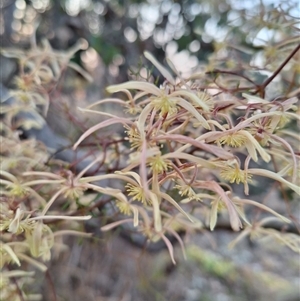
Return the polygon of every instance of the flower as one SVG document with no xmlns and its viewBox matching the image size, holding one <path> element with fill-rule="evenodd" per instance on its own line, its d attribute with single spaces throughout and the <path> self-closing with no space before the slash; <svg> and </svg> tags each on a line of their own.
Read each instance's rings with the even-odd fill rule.
<svg viewBox="0 0 300 301">
<path fill-rule="evenodd" d="M 140 186 L 134 185 L 130 183 L 129 183 L 125 185 L 126 191 L 128 192 L 128 196 L 132 196 L 132 200 L 134 201 L 136 200 L 140 202 L 145 205 L 152 203 L 147 199 L 147 198 L 145 194 L 144 189 Z"/>
<path fill-rule="evenodd" d="M 19 208 L 18 207 L 15 213 L 15 216 L 11 219 L 7 228 L 7 231 L 15 234 L 19 234 L 23 232 L 25 230 L 32 229 L 33 225 L 33 223 L 28 223 L 28 219 L 23 220 L 23 218 L 25 214 L 25 212 Z"/>
<path fill-rule="evenodd" d="M 131 149 L 141 150 L 143 144 L 143 140 L 140 133 L 139 129 L 137 128 L 135 124 L 132 124 L 130 127 L 126 125 L 125 127 L 126 129 L 126 131 L 125 131 L 128 137 L 125 137 L 125 139 L 129 141 L 131 145 Z M 151 140 L 147 140 L 147 147 L 155 147 L 156 145 L 156 143 Z"/>
<path fill-rule="evenodd" d="M 214 108 L 214 102 L 211 95 L 205 92 L 201 91 L 200 91 L 196 93 L 197 97 L 203 102 L 207 105 L 209 111 L 211 112 Z M 197 104 L 199 103 L 194 103 L 195 106 L 199 105 Z"/>
<path fill-rule="evenodd" d="M 175 185 L 175 187 L 178 191 L 179 195 L 182 197 L 187 196 L 187 197 L 190 201 L 193 200 L 201 201 L 201 199 L 195 192 L 192 188 L 191 185 L 183 183 L 183 180 L 182 183 Z"/>
<path fill-rule="evenodd" d="M 171 161 L 164 158 L 160 155 L 155 155 L 157 156 L 149 157 L 147 160 L 148 166 L 149 164 L 154 173 L 155 172 L 159 174 L 167 171 L 171 164 Z"/>
<path fill-rule="evenodd" d="M 34 257 L 42 257 L 43 261 L 49 261 L 51 258 L 51 252 L 50 252 L 54 244 L 54 236 L 52 230 L 46 225 L 41 221 L 38 221 L 30 232 L 28 229 L 25 233 L 26 241 L 29 247 L 31 255 Z"/>
<path fill-rule="evenodd" d="M 223 201 L 222 203 L 221 197 L 216 197 L 211 203 L 211 209 L 209 215 L 210 225 L 210 229 L 212 232 L 216 225 L 218 212 L 219 212 L 225 209 L 226 207 L 225 203 Z"/>
<path fill-rule="evenodd" d="M 133 214 L 132 213 L 132 211 L 129 203 L 118 201 L 116 201 L 116 205 L 119 210 L 122 214 L 129 215 Z"/>
<path fill-rule="evenodd" d="M 231 226 L 234 231 L 239 231 L 243 226 L 239 217 L 239 215 L 238 210 L 237 210 L 235 205 L 229 196 L 230 196 L 230 192 L 229 191 L 225 192 L 223 189 L 217 182 L 213 181 L 195 181 L 194 184 L 195 187 L 198 187 L 203 189 L 207 189 L 217 194 L 217 201 L 213 204 L 210 221 L 211 227 L 213 229 L 216 222 L 217 212 L 220 207 L 221 209 L 219 202 L 223 202 L 226 205 L 229 216 Z"/>
<path fill-rule="evenodd" d="M 1 256 L 0 265 L 1 270 L 5 263 L 15 262 L 19 267 L 21 265 L 20 261 L 18 257 L 14 251 L 11 247 L 9 243 L 4 243 L 0 242 L 0 258 Z"/>
<path fill-rule="evenodd" d="M 228 135 L 223 136 L 216 140 L 221 144 L 225 144 L 228 145 L 232 147 L 240 147 L 244 145 L 247 141 L 247 137 L 243 134 L 238 131 L 239 132 L 232 133 Z"/>
<path fill-rule="evenodd" d="M 132 115 L 136 115 L 141 112 L 142 108 L 139 106 L 132 103 L 133 102 L 129 100 L 128 102 L 127 100 L 126 106 L 126 110 L 125 108 L 124 112 Z"/>
<path fill-rule="evenodd" d="M 166 114 L 171 115 L 176 114 L 177 112 L 177 103 L 176 99 L 173 98 L 168 96 L 169 95 L 163 95 L 159 97 L 153 97 L 151 100 L 151 104 L 155 110 L 159 111 L 161 116 L 165 116 Z"/>
<path fill-rule="evenodd" d="M 7 270 L 5 267 L 0 273 L 0 282 L 1 300 L 8 300 L 21 301 L 22 296 L 20 296 L 20 289 L 26 285 L 35 282 L 33 277 L 35 273 L 33 271 L 29 272 L 18 269 L 16 270 Z M 31 301 L 39 301 L 43 298 L 41 294 L 31 294 L 26 291 L 26 300 Z"/>
<path fill-rule="evenodd" d="M 220 144 L 227 144 L 233 147 L 239 147 L 245 145 L 249 154 L 254 161 L 256 162 L 258 161 L 257 152 L 261 155 L 262 159 L 266 162 L 269 162 L 271 158 L 269 154 L 267 152 L 252 135 L 248 131 L 244 130 L 240 130 L 235 132 L 233 130 L 229 130 L 219 135 L 221 136 L 214 141 L 222 143 Z"/>
<path fill-rule="evenodd" d="M 249 174 L 261 176 L 269 178 L 279 182 L 285 185 L 294 191 L 299 195 L 300 195 L 300 188 L 297 182 L 296 183 L 293 183 L 283 178 L 280 174 L 264 169 L 259 169 L 252 168 L 248 169 Z M 295 180 L 297 181 L 297 179 Z"/>
<path fill-rule="evenodd" d="M 239 184 L 240 182 L 242 183 L 246 183 L 250 180 L 251 180 L 252 175 L 243 170 L 241 170 L 236 160 L 232 161 L 226 162 L 228 164 L 226 164 L 221 168 L 220 175 L 222 178 L 230 182 L 231 183 L 235 183 Z"/>
</svg>

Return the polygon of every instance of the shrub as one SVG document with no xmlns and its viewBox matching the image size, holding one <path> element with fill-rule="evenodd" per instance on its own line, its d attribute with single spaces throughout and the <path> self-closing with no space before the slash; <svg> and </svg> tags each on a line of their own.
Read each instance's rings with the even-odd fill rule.
<svg viewBox="0 0 300 301">
<path fill-rule="evenodd" d="M 124 131 L 111 136 L 108 141 L 95 141 L 101 148 L 100 154 L 76 174 L 72 172 L 68 164 L 54 159 L 48 160 L 48 150 L 36 139 L 20 140 L 19 131 L 34 128 L 41 129 L 45 124 L 42 116 L 47 113 L 49 102 L 49 93 L 57 83 L 64 69 L 68 66 L 86 76 L 85 72 L 69 61 L 73 54 L 85 45 L 80 43 L 68 52 L 54 51 L 46 41 L 40 48 L 36 46 L 27 51 L 13 49 L 1 51 L 4 55 L 18 59 L 20 71 L 14 80 L 15 88 L 2 103 L 1 137 L 3 145 L 1 149 L 1 257 L 1 288 L 3 300 L 23 300 L 25 295 L 25 285 L 34 275 L 21 263 L 26 262 L 44 271 L 48 268 L 43 262 L 51 260 L 51 251 L 57 252 L 62 248 L 57 238 L 62 235 L 91 236 L 82 230 L 80 221 L 84 221 L 95 215 L 93 203 L 86 203 L 83 198 L 91 191 L 110 197 L 98 206 L 105 206 L 104 215 L 109 222 L 100 229 L 105 232 L 123 224 L 152 241 L 164 240 L 174 264 L 173 246 L 169 238 L 173 236 L 179 241 L 184 254 L 184 244 L 179 232 L 208 227 L 212 231 L 218 224 L 218 217 L 222 214 L 227 217 L 233 230 L 241 232 L 231 246 L 248 235 L 252 237 L 272 237 L 299 253 L 299 236 L 265 227 L 271 222 L 291 223 L 293 215 L 287 211 L 289 218 L 262 203 L 251 199 L 261 176 L 275 181 L 287 203 L 300 194 L 299 183 L 299 137 L 296 132 L 299 116 L 294 81 L 291 81 L 280 97 L 271 100 L 265 97 L 266 89 L 283 68 L 291 68 L 297 78 L 297 71 L 292 63 L 299 46 L 290 51 L 289 47 L 294 42 L 287 39 L 274 49 L 282 52 L 282 44 L 289 46 L 285 51 L 286 57 L 282 64 L 269 60 L 270 49 L 265 47 L 266 68 L 273 74 L 261 83 L 254 80 L 256 69 L 249 64 L 245 66 L 231 60 L 239 52 L 227 45 L 216 45 L 216 50 L 203 72 L 191 73 L 189 77 L 183 79 L 171 61 L 167 59 L 171 72 L 163 66 L 147 51 L 143 54 L 161 73 L 165 81 L 158 87 L 150 72 L 145 79 L 137 72 L 134 80 L 107 87 L 108 93 L 119 93 L 117 97 L 101 100 L 80 111 L 104 116 L 105 120 L 87 130 L 74 145 L 74 150 L 88 137 L 93 143 L 95 132 L 112 125 L 119 124 L 124 125 Z M 101 105 L 105 103 L 113 103 L 121 108 L 119 115 L 101 111 Z M 253 206 L 265 211 L 269 214 L 258 221 L 247 208 Z M 100 163 L 99 173 L 92 175 L 85 174 Z M 25 298 L 35 300 L 40 296 L 29 294 Z M 243 185 L 244 195 L 238 192 L 238 185 Z"/>
</svg>

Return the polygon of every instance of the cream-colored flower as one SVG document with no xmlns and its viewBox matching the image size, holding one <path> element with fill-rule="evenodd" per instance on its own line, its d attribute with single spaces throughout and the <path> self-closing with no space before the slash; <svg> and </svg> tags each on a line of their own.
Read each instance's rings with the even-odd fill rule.
<svg viewBox="0 0 300 301">
<path fill-rule="evenodd" d="M 9 243 L 4 243 L 0 242 L 0 268 L 2 269 L 5 264 L 7 263 L 11 263 L 11 262 L 15 263 L 19 266 L 21 265 L 20 261 L 18 257 L 12 248 Z"/>
<path fill-rule="evenodd" d="M 131 196 L 133 201 L 138 201 L 145 205 L 150 204 L 151 204 L 150 200 L 148 199 L 147 198 L 144 190 L 141 186 L 130 184 L 132 183 L 129 183 L 125 185 L 126 190 L 128 194 L 128 196 Z"/>
<path fill-rule="evenodd" d="M 220 175 L 222 178 L 230 182 L 231 183 L 238 183 L 236 184 L 242 183 L 244 184 L 250 181 L 252 177 L 252 175 L 243 170 L 241 170 L 238 164 L 226 164 L 221 168 Z"/>
<path fill-rule="evenodd" d="M 116 201 L 116 205 L 120 212 L 125 215 L 130 215 L 128 216 L 132 215 L 132 211 L 129 203 L 118 201 Z"/>
<path fill-rule="evenodd" d="M 180 183 L 176 185 L 175 184 L 175 188 L 179 191 L 178 192 L 181 197 L 187 197 L 190 201 L 194 200 L 199 201 L 201 201 L 201 198 L 198 196 L 197 195 L 193 189 L 190 185 L 185 183 L 182 181 L 180 181 Z"/>
<path fill-rule="evenodd" d="M 153 97 L 151 100 L 151 104 L 155 110 L 159 111 L 161 116 L 165 116 L 166 114 L 171 115 L 176 114 L 178 110 L 177 107 L 177 101 L 171 97 L 167 95 L 162 95 L 164 96 L 157 97 Z"/>
<path fill-rule="evenodd" d="M 137 128 L 135 124 L 130 125 L 132 126 L 125 126 L 126 130 L 125 132 L 127 135 L 128 136 L 124 139 L 127 140 L 130 142 L 131 148 L 132 150 L 135 149 L 139 151 L 141 150 L 143 144 L 143 140 L 140 133 L 139 129 Z M 147 147 L 151 148 L 156 146 L 156 143 L 150 139 L 147 139 Z M 154 136 L 154 131 L 153 134 Z"/>
<path fill-rule="evenodd" d="M 227 144 L 230 146 L 234 147 L 238 147 L 245 146 L 248 152 L 252 159 L 256 162 L 258 161 L 257 152 L 261 155 L 262 158 L 265 162 L 269 162 L 271 158 L 269 154 L 267 152 L 259 143 L 249 132 L 245 130 L 241 130 L 234 132 L 233 133 L 230 129 L 229 133 L 226 133 L 226 132 L 216 139 L 216 142 L 220 142 L 222 144 Z"/>
<path fill-rule="evenodd" d="M 32 256 L 35 257 L 40 257 L 45 261 L 49 261 L 51 258 L 51 252 L 50 252 L 54 244 L 54 236 L 52 230 L 46 225 L 40 221 L 36 223 L 31 231 L 27 230 L 25 233 L 26 241 L 29 247 Z"/>
<path fill-rule="evenodd" d="M 214 108 L 214 104 L 215 106 L 213 99 L 211 95 L 205 92 L 201 91 L 200 91 L 196 93 L 197 97 L 204 103 L 207 105 L 208 109 L 211 112 Z M 194 103 L 195 106 L 199 105 L 198 103 Z"/>
<path fill-rule="evenodd" d="M 157 156 L 149 157 L 147 160 L 147 162 L 151 169 L 155 172 L 159 174 L 167 171 L 171 165 L 171 161 L 162 157 L 161 155 L 155 155 Z"/>
<path fill-rule="evenodd" d="M 247 141 L 248 140 L 246 136 L 238 131 L 239 132 L 231 133 L 220 138 L 216 140 L 221 144 L 225 144 L 228 145 L 232 147 L 240 147 L 244 145 Z"/>
<path fill-rule="evenodd" d="M 227 208 L 225 204 L 221 199 L 221 197 L 216 197 L 211 203 L 211 209 L 209 215 L 209 219 L 210 229 L 212 232 L 215 227 L 217 222 L 217 217 L 218 213 Z"/>
</svg>

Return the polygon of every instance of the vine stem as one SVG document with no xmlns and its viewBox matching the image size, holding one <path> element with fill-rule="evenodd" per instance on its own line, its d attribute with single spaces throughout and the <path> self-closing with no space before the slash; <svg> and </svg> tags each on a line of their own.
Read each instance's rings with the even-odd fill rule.
<svg viewBox="0 0 300 301">
<path fill-rule="evenodd" d="M 261 85 L 259 87 L 254 93 L 255 94 L 259 92 L 260 92 L 262 97 L 264 97 L 265 91 L 265 89 L 272 81 L 280 72 L 291 59 L 297 52 L 300 48 L 300 42 L 297 46 L 284 61 L 270 77 Z"/>
</svg>

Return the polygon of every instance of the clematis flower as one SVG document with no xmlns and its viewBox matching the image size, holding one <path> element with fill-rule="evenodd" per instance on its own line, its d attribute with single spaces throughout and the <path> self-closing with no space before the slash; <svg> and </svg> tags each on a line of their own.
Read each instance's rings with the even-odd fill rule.
<svg viewBox="0 0 300 301">
<path fill-rule="evenodd" d="M 1 258 L 0 263 L 0 268 L 2 269 L 5 263 L 15 262 L 18 266 L 21 266 L 20 260 L 19 259 L 15 252 L 13 250 L 11 246 L 11 243 L 4 243 L 0 242 L 0 254 Z"/>
<path fill-rule="evenodd" d="M 159 154 L 159 155 L 154 156 L 147 159 L 147 163 L 150 167 L 152 171 L 158 174 L 165 172 L 170 168 L 171 162 L 171 161 L 165 158 Z"/>
<path fill-rule="evenodd" d="M 262 169 L 254 169 L 249 168 L 248 171 L 249 175 L 257 175 L 269 178 L 281 183 L 294 191 L 299 195 L 300 195 L 300 187 L 296 184 L 298 183 L 292 183 L 285 179 L 279 174 L 268 170 Z"/>
<path fill-rule="evenodd" d="M 239 184 L 240 183 L 244 183 L 244 184 L 250 181 L 252 176 L 252 175 L 245 171 L 240 169 L 240 167 L 236 159 L 232 160 L 229 160 L 223 164 L 219 163 L 220 171 L 220 176 L 231 183 L 235 183 Z"/>
<path fill-rule="evenodd" d="M 143 189 L 141 186 L 137 186 L 130 183 L 129 183 L 125 185 L 126 190 L 128 194 L 128 196 L 131 196 L 133 201 L 137 200 L 138 201 L 145 205 L 149 205 L 151 203 L 149 199 L 148 200 Z"/>
<path fill-rule="evenodd" d="M 276 217 L 266 217 L 260 221 L 246 227 L 229 245 L 229 248 L 233 248 L 236 244 L 248 236 L 253 240 L 255 239 L 262 238 L 266 239 L 271 238 L 277 240 L 281 244 L 285 245 L 295 252 L 300 253 L 300 241 L 299 236 L 291 233 L 283 233 L 271 228 L 265 228 L 264 226 L 270 222 L 274 221 L 278 222 L 278 220 L 282 222 L 282 218 L 280 219 Z"/>
<path fill-rule="evenodd" d="M 234 231 L 238 231 L 243 227 L 237 210 L 232 200 L 229 198 L 228 193 L 226 193 L 218 183 L 213 181 L 195 181 L 193 186 L 197 187 L 210 190 L 216 193 L 218 196 L 216 203 L 214 203 L 213 212 L 211 213 L 212 219 L 211 223 L 211 227 L 214 227 L 215 223 L 215 218 L 217 213 L 217 209 L 222 207 L 224 205 L 219 202 L 223 202 L 227 209 L 229 216 L 231 226 Z"/>
<path fill-rule="evenodd" d="M 230 131 L 228 134 L 226 130 L 225 132 L 221 134 L 218 135 L 221 136 L 214 141 L 221 143 L 219 144 L 226 144 L 233 147 L 238 147 L 245 146 L 248 152 L 252 159 L 256 162 L 258 161 L 257 152 L 259 153 L 265 162 L 269 162 L 271 158 L 269 154 L 267 152 L 258 142 L 248 131 L 244 130 L 240 130 L 235 132 Z"/>
<path fill-rule="evenodd" d="M 250 205 L 266 211 L 286 222 L 287 219 L 264 205 L 250 200 L 237 198 L 231 192 L 235 185 L 229 184 L 243 184 L 245 195 L 249 190 L 248 184 L 257 175 L 274 179 L 299 193 L 299 189 L 296 184 L 298 165 L 294 141 L 296 137 L 289 135 L 290 140 L 284 139 L 281 128 L 290 119 L 300 120 L 294 113 L 287 110 L 294 110 L 295 99 L 275 103 L 247 95 L 241 100 L 231 94 L 228 100 L 228 94 L 217 88 L 215 96 L 211 96 L 202 90 L 193 77 L 185 81 L 176 70 L 173 64 L 169 61 L 170 70 L 161 65 L 150 53 L 146 52 L 145 56 L 161 73 L 165 80 L 159 87 L 150 82 L 133 80 L 121 84 L 109 86 L 106 90 L 110 93 L 122 92 L 125 96 L 124 100 L 112 98 L 101 100 L 81 111 L 95 113 L 108 118 L 90 129 L 80 137 L 74 148 L 95 131 L 116 123 L 124 124 L 127 143 L 122 146 L 122 157 L 127 156 L 126 166 L 119 172 L 97 175 L 92 177 L 76 176 L 59 180 L 58 185 L 61 190 L 53 198 L 61 194 L 69 197 L 78 196 L 86 189 L 91 189 L 111 196 L 118 211 L 127 216 L 101 228 L 105 231 L 129 222 L 133 224 L 135 230 L 154 242 L 163 239 L 168 249 L 173 263 L 175 263 L 173 247 L 166 234 L 171 234 L 179 240 L 177 232 L 182 224 L 197 225 L 197 220 L 189 214 L 195 210 L 207 210 L 209 219 L 208 223 L 211 230 L 215 228 L 219 212 L 224 211 L 228 212 L 230 224 L 234 231 L 240 231 L 245 223 L 246 227 L 241 236 L 246 235 L 252 226 L 245 214 L 245 206 Z M 130 117 L 126 118 L 109 113 L 90 110 L 96 105 L 100 105 L 107 102 L 118 104 Z M 261 158 L 265 162 L 282 161 L 277 174 L 268 170 L 248 168 L 251 160 L 258 162 Z M 109 187 L 102 187 L 101 182 L 106 180 L 121 181 L 122 190 Z M 240 110 L 240 119 L 235 120 L 235 109 Z M 246 159 L 239 160 L 237 153 L 246 154 Z M 211 205 L 208 209 L 199 202 L 203 200 Z M 215 176 L 223 181 L 220 184 Z M 201 81 L 204 76 L 198 77 Z M 118 157 L 120 152 L 115 152 Z M 108 161 L 113 161 L 111 156 Z"/>
<path fill-rule="evenodd" d="M 199 201 L 201 201 L 201 197 L 197 194 L 191 186 L 192 185 L 187 184 L 182 181 L 180 181 L 179 184 L 175 185 L 175 187 L 178 191 L 178 192 L 181 197 L 188 197 L 186 198 L 190 201 L 194 200 Z M 183 203 L 182 199 L 181 202 L 182 203 Z"/>
<path fill-rule="evenodd" d="M 40 196 L 39 195 L 36 191 L 32 189 L 28 183 L 20 181 L 19 179 L 12 174 L 6 171 L 2 170 L 0 170 L 0 175 L 6 178 L 7 179 L 0 179 L 0 184 L 4 185 L 7 189 L 6 191 L 5 189 L 1 190 L 1 195 L 6 195 L 16 197 L 22 197 L 27 195 L 31 195 L 43 205 L 47 204 L 46 203 L 46 200 Z"/>
</svg>

